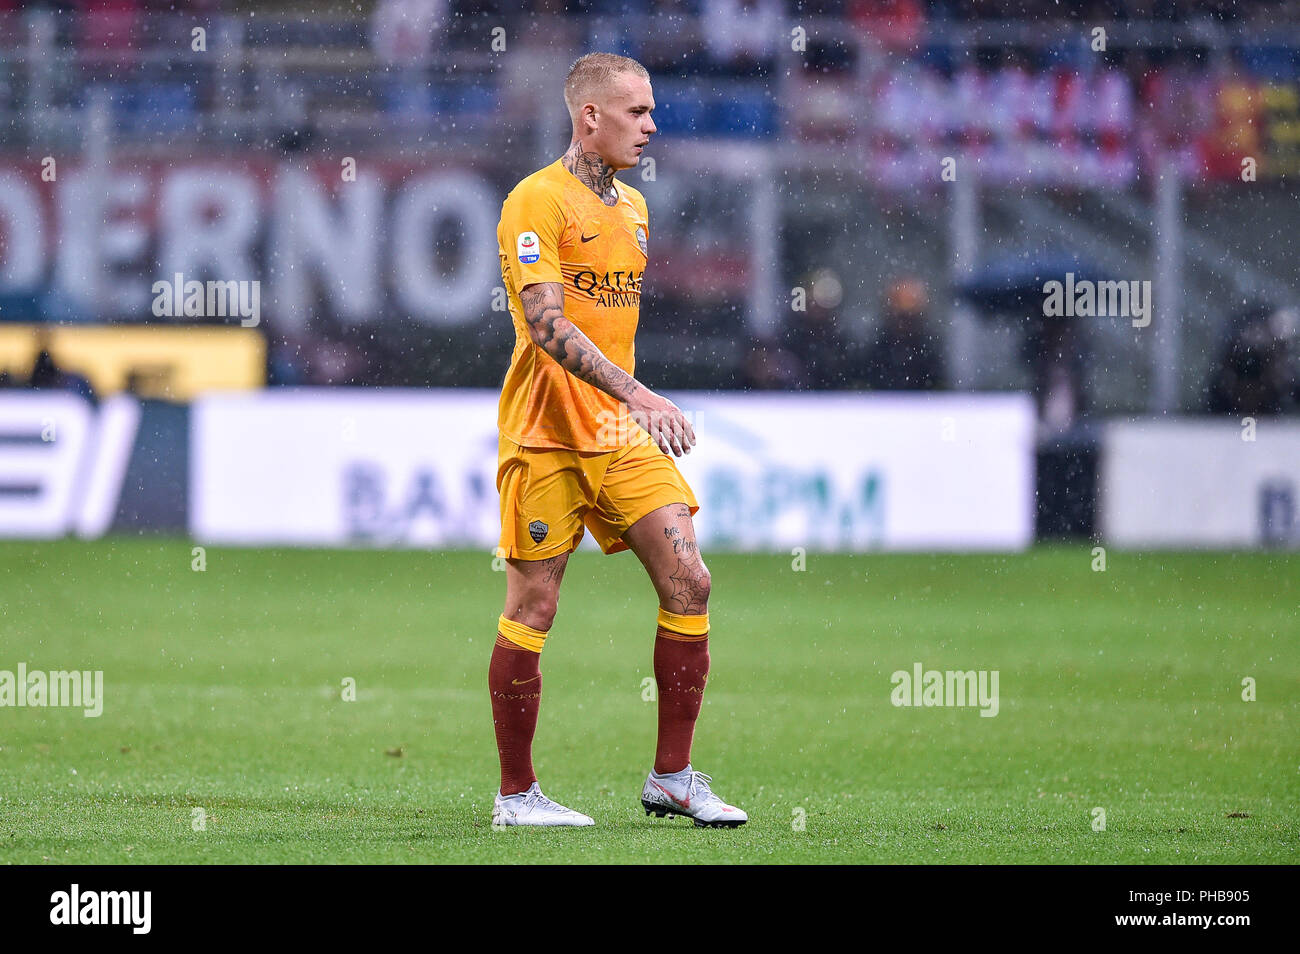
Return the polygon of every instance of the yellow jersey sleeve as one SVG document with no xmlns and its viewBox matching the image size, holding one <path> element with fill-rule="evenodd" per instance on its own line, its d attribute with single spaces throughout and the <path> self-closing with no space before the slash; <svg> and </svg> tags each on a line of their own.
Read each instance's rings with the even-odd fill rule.
<svg viewBox="0 0 1300 954">
<path fill-rule="evenodd" d="M 566 220 L 560 197 L 555 190 L 538 184 L 526 183 L 510 193 L 502 207 L 500 243 L 516 278 L 515 288 L 519 291 L 531 284 L 545 282 L 563 283 L 560 259 L 560 248 Z"/>
</svg>

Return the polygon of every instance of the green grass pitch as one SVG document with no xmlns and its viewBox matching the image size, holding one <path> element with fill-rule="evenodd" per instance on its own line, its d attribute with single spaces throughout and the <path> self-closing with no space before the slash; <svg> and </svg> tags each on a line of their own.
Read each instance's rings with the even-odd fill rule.
<svg viewBox="0 0 1300 954">
<path fill-rule="evenodd" d="M 573 557 L 543 662 L 545 692 L 534 758 L 547 794 L 596 818 L 594 829 L 493 831 L 489 814 L 497 777 L 485 672 L 505 583 L 485 553 L 206 549 L 206 570 L 194 572 L 188 541 L 120 539 L 91 543 L 0 543 L 0 670 L 103 669 L 105 704 L 99 719 L 72 709 L 0 708 L 0 863 L 557 862 L 1296 863 L 1300 812 L 1300 554 L 1109 554 L 1106 572 L 1095 572 L 1089 545 L 1042 548 L 1020 555 L 808 555 L 805 572 L 793 571 L 791 557 L 705 553 L 713 578 L 710 686 L 697 730 L 694 762 L 752 821 L 738 830 L 695 830 L 688 821 L 647 819 L 638 798 L 654 750 L 655 708 L 642 694 L 651 666 L 656 599 L 634 555 Z M 893 707 L 890 674 L 919 662 L 928 669 L 999 670 L 1000 713 L 990 719 L 973 709 Z M 1257 700 L 1243 701 L 1243 678 L 1256 679 Z M 343 680 L 355 679 L 357 701 L 342 700 Z M 1105 809 L 1105 830 L 1094 830 L 1094 808 Z"/>
</svg>

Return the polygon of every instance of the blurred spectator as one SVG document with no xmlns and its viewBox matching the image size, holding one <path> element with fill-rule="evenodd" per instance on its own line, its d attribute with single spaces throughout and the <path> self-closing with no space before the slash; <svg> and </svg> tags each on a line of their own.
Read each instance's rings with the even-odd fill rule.
<svg viewBox="0 0 1300 954">
<path fill-rule="evenodd" d="M 277 85 L 272 94 L 272 120 L 279 129 L 276 139 L 277 146 L 288 155 L 308 150 L 316 138 L 315 124 L 308 106 L 309 94 L 302 86 L 285 82 Z"/>
<path fill-rule="evenodd" d="M 371 20 L 371 39 L 375 55 L 380 62 L 390 66 L 419 66 L 432 50 L 434 41 L 447 15 L 447 0 L 381 0 L 374 7 Z"/>
<path fill-rule="evenodd" d="M 225 0 L 146 0 L 153 11 L 194 14 L 211 14 L 221 12 L 225 4 Z"/>
<path fill-rule="evenodd" d="M 303 353 L 307 345 L 302 338 L 295 336 L 287 336 L 278 339 L 273 337 L 268 339 L 268 361 L 267 384 L 272 387 L 287 386 L 300 386 L 306 382 L 306 360 Z"/>
<path fill-rule="evenodd" d="M 331 341 L 321 340 L 312 343 L 308 356 L 308 383 L 315 385 L 362 385 L 373 377 L 369 372 L 369 360 L 366 351 L 357 345 L 338 340 Z"/>
<path fill-rule="evenodd" d="M 873 38 L 887 50 L 901 52 L 916 49 L 921 39 L 925 25 L 925 14 L 920 0 L 850 0 L 846 5 L 847 19 L 861 34 Z"/>
<path fill-rule="evenodd" d="M 770 67 L 775 63 L 778 42 L 784 40 L 786 15 L 780 0 L 704 0 L 702 17 L 705 36 L 713 62 L 725 72 L 743 74 Z"/>
<path fill-rule="evenodd" d="M 765 390 L 799 390 L 806 386 L 803 370 L 798 359 L 775 339 L 759 337 L 751 341 L 742 364 L 740 385 L 742 389 Z"/>
<path fill-rule="evenodd" d="M 786 333 L 786 347 L 803 365 L 805 386 L 815 390 L 831 390 L 861 387 L 864 382 L 861 370 L 861 349 L 857 342 L 845 335 L 839 326 L 837 311 L 843 297 L 843 287 L 838 275 L 831 269 L 823 268 L 813 273 L 806 281 L 808 293 L 805 311 L 793 313 L 793 319 Z"/>
<path fill-rule="evenodd" d="M 135 63 L 142 15 L 140 0 L 80 0 L 81 16 L 79 22 L 79 48 L 84 59 L 91 63 L 97 63 L 120 70 Z"/>
<path fill-rule="evenodd" d="M 687 77 L 707 71 L 708 65 L 701 22 L 694 12 L 694 4 L 689 0 L 652 0 L 648 14 L 653 17 L 656 27 L 641 38 L 640 60 L 652 74 L 668 74 Z"/>
<path fill-rule="evenodd" d="M 416 117 L 426 114 L 433 106 L 432 89 L 426 81 L 425 63 L 432 51 L 435 37 L 439 34 L 448 12 L 447 0 L 381 0 L 375 5 L 371 19 L 371 40 L 376 59 L 395 73 L 389 81 L 387 97 L 390 111 Z"/>
<path fill-rule="evenodd" d="M 1210 413 L 1275 415 L 1295 410 L 1300 403 L 1300 386 L 1291 356 L 1290 342 L 1296 337 L 1297 314 L 1289 309 L 1275 310 L 1257 303 L 1238 313 L 1230 322 L 1217 366 L 1209 386 L 1207 408 Z"/>
<path fill-rule="evenodd" d="M 1199 67 L 1193 54 L 1177 51 L 1151 55 L 1152 65 L 1142 72 L 1138 84 L 1143 119 L 1137 128 L 1144 168 L 1158 170 L 1164 161 L 1172 160 L 1185 177 L 1193 179 L 1200 174 L 1210 136 L 1217 122 L 1216 111 L 1221 80 L 1219 76 Z M 1240 171 L 1239 161 L 1232 169 L 1232 177 L 1236 177 Z"/>
<path fill-rule="evenodd" d="M 1050 431 L 1068 430 L 1085 410 L 1083 346 L 1079 339 L 1078 318 L 1040 316 L 1030 321 L 1022 343 L 1022 357 L 1032 369 L 1033 387 L 1041 423 Z"/>
<path fill-rule="evenodd" d="M 38 352 L 28 379 L 28 387 L 34 389 L 64 390 L 73 392 L 93 403 L 96 397 L 90 382 L 84 377 L 59 367 L 49 349 L 48 338 L 42 338 L 38 344 Z"/>
<path fill-rule="evenodd" d="M 928 297 L 925 285 L 920 279 L 909 278 L 896 281 L 889 290 L 883 320 L 866 357 L 866 377 L 869 388 L 880 390 L 929 390 L 943 387 L 943 365 L 927 323 L 926 312 Z"/>
<path fill-rule="evenodd" d="M 1241 157 L 1246 156 L 1259 156 L 1264 153 L 1265 128 L 1263 85 L 1251 78 L 1224 72 L 1220 77 L 1215 92 L 1214 116 L 1209 130 L 1201 139 L 1202 160 L 1206 170 L 1212 177 L 1237 181 L 1241 172 Z"/>
</svg>

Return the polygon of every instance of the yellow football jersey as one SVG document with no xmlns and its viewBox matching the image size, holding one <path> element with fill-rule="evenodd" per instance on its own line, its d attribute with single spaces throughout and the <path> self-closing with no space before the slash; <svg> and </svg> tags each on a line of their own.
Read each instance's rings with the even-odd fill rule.
<svg viewBox="0 0 1300 954">
<path fill-rule="evenodd" d="M 638 319 L 642 278 L 647 260 L 648 217 L 645 199 L 636 189 L 616 180 L 619 202 L 608 207 L 558 160 L 521 181 L 505 199 L 498 228 L 499 255 L 516 341 L 500 398 L 498 422 L 500 434 L 524 446 L 607 452 L 617 449 L 616 435 L 627 436 L 626 416 L 618 401 L 569 373 L 532 341 L 524 317 L 519 291 L 532 283 L 555 282 L 564 286 L 564 316 L 591 339 L 604 355 L 629 375 L 634 374 L 634 340 Z"/>
</svg>

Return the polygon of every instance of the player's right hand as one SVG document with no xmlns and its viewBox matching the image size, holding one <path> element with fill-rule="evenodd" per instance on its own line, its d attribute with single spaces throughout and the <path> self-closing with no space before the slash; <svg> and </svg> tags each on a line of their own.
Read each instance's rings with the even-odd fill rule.
<svg viewBox="0 0 1300 954">
<path fill-rule="evenodd" d="M 665 454 L 671 453 L 678 457 L 688 453 L 697 441 L 693 428 L 683 412 L 671 401 L 642 386 L 627 404 L 629 415 L 633 421 L 645 430 Z"/>
</svg>

